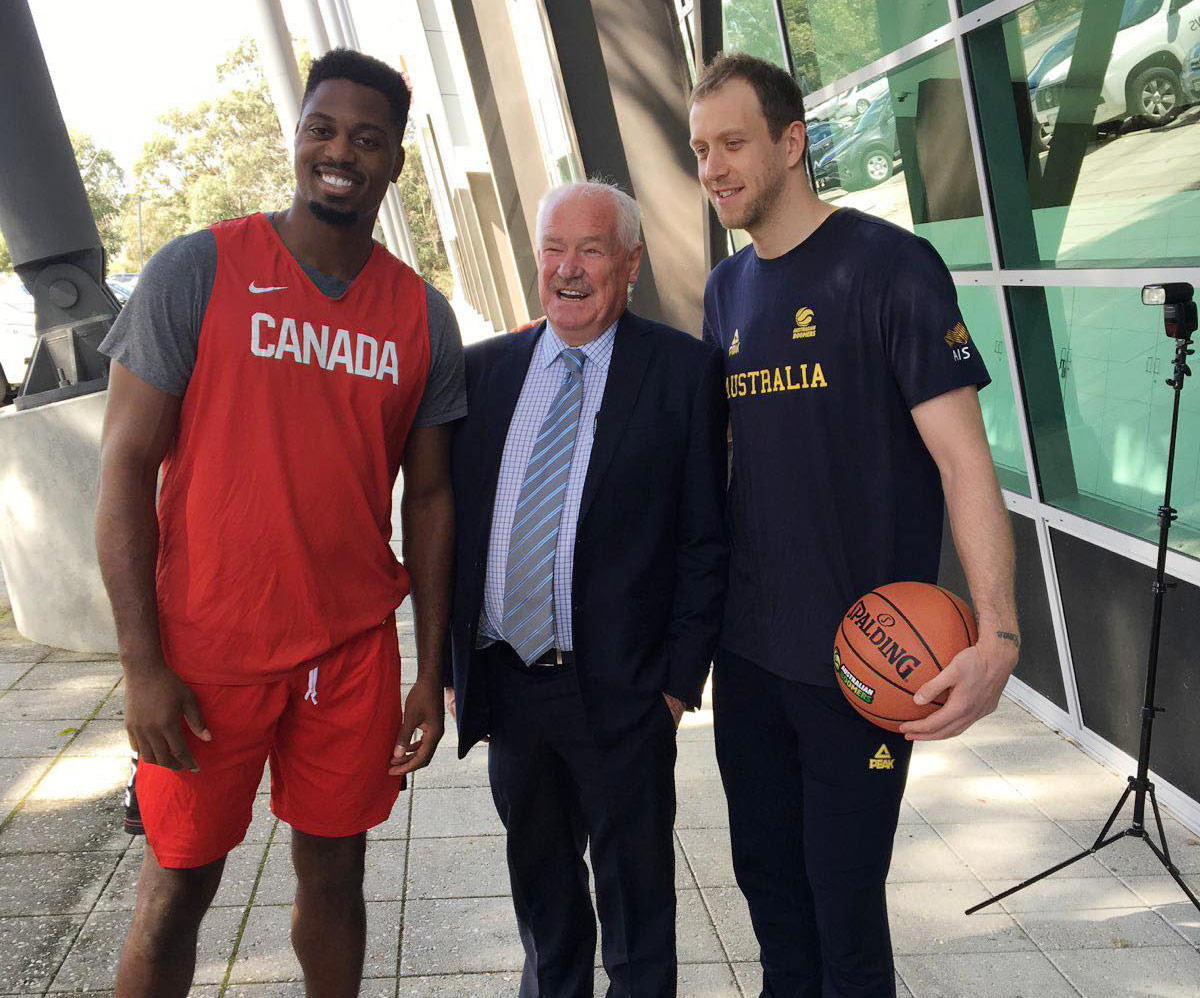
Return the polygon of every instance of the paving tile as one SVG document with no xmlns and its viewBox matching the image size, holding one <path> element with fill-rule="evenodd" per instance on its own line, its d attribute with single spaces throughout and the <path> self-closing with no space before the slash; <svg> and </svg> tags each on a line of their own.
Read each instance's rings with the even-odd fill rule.
<svg viewBox="0 0 1200 998">
<path fill-rule="evenodd" d="M 513 998 L 519 985 L 521 974 L 517 971 L 462 974 L 435 976 L 401 977 L 399 981 L 399 998 Z"/>
<path fill-rule="evenodd" d="M 28 664 L 18 663 L 0 663 L 0 691 L 4 690 L 10 687 L 14 684 L 34 666 Z"/>
<path fill-rule="evenodd" d="M 278 820 L 270 809 L 267 796 L 258 796 L 253 806 L 251 822 L 244 837 L 243 842 L 248 843 L 266 843 L 274 830 L 276 839 L 282 838 L 287 839 L 290 835 L 290 827 Z"/>
<path fill-rule="evenodd" d="M 213 901 L 213 906 L 243 908 L 250 902 L 265 852 L 265 842 L 243 842 L 232 850 L 227 857 L 220 884 Z M 255 903 L 269 903 L 261 898 L 264 884 L 259 883 L 259 894 L 255 896 Z M 290 894 L 279 899 L 279 903 L 290 903 L 292 899 Z M 278 847 L 278 836 L 275 844 L 272 851 Z"/>
<path fill-rule="evenodd" d="M 761 991 L 762 983 L 761 965 L 756 962 L 739 962 L 732 965 L 735 976 L 746 998 L 757 998 Z M 913 998 L 913 994 L 897 973 L 896 980 L 896 998 Z M 977 995 L 972 995 L 971 998 L 982 998 Z"/>
<path fill-rule="evenodd" d="M 712 779 L 685 783 L 680 781 L 677 786 L 677 806 L 675 826 L 678 829 L 693 828 L 723 828 L 728 826 L 728 816 L 727 805 L 722 785 L 719 781 Z"/>
<path fill-rule="evenodd" d="M 677 746 L 676 776 L 677 782 L 695 782 L 700 781 L 710 783 L 721 781 L 717 763 L 714 744 L 710 739 L 679 742 Z"/>
<path fill-rule="evenodd" d="M 123 682 L 107 699 L 96 715 L 97 719 L 122 719 L 124 715 L 123 710 Z"/>
<path fill-rule="evenodd" d="M 938 830 L 951 848 L 981 879 L 995 880 L 1010 877 L 1019 881 L 1068 858 L 1079 851 L 1079 846 L 1062 828 L 1045 820 L 1038 822 L 986 822 L 938 825 Z M 1087 857 L 1069 868 L 1073 877 L 1106 876 L 1108 872 L 1093 858 Z"/>
<path fill-rule="evenodd" d="M 1151 876 L 1138 875 L 1122 876 L 1121 880 L 1140 898 L 1141 902 L 1149 906 L 1167 905 L 1186 900 L 1186 896 L 1174 880 L 1165 871 L 1157 875 Z M 1188 883 L 1193 893 L 1200 897 L 1200 878 L 1184 876 L 1185 883 Z"/>
<path fill-rule="evenodd" d="M 405 927 L 401 958 L 401 974 L 407 976 L 494 971 L 519 971 L 523 964 L 523 953 L 510 900 L 506 897 L 490 898 L 427 900 L 409 900 L 405 910 Z"/>
<path fill-rule="evenodd" d="M 713 713 L 710 700 L 706 700 L 706 709 L 685 713 L 676 734 L 677 742 L 713 741 Z"/>
<path fill-rule="evenodd" d="M 48 647 L 24 642 L 8 645 L 0 643 L 0 663 L 11 664 L 23 664 L 32 665 L 42 661 L 53 650 Z"/>
<path fill-rule="evenodd" d="M 52 756 L 37 758 L 0 758 L 0 801 L 15 801 L 23 799 L 32 789 L 37 782 L 48 770 L 53 760 Z"/>
<path fill-rule="evenodd" d="M 48 661 L 29 669 L 16 684 L 15 688 L 25 690 L 86 691 L 97 690 L 107 693 L 122 675 L 120 662 L 109 660 L 65 663 Z"/>
<path fill-rule="evenodd" d="M 113 982 L 120 953 L 132 916 L 129 911 L 97 911 L 90 915 L 51 987 L 51 993 L 63 991 L 91 991 L 105 988 Z M 210 909 L 201 925 L 198 942 L 195 984 L 218 984 L 223 980 L 242 914 L 240 909 Z"/>
<path fill-rule="evenodd" d="M 16 721 L 54 719 L 58 720 L 79 722 L 89 717 L 104 700 L 108 691 L 91 689 L 75 690 L 20 689 L 9 692 L 0 699 L 0 724 L 6 725 Z"/>
<path fill-rule="evenodd" d="M 411 839 L 408 873 L 408 899 L 466 898 L 471 897 L 509 897 L 510 889 L 506 857 L 506 839 L 502 836 L 478 836 L 471 837 Z"/>
<path fill-rule="evenodd" d="M 1075 911 L 1024 913 L 1016 915 L 1016 920 L 1041 950 L 1108 949 L 1153 946 L 1174 946 L 1180 944 L 1180 937 L 1165 920 L 1153 912 L 1140 907 Z"/>
<path fill-rule="evenodd" d="M 1033 912 L 1080 911 L 1109 908 L 1135 907 L 1141 904 L 1137 895 L 1114 877 L 1071 877 L 1068 870 L 1031 885 L 999 902 L 1001 909 L 1013 913 Z M 984 888 L 972 904 L 978 903 L 1013 886 L 1013 879 L 986 879 Z"/>
<path fill-rule="evenodd" d="M 0 855 L 22 852 L 59 852 L 66 851 L 125 850 L 130 837 L 124 833 L 122 825 L 124 810 L 122 798 L 112 795 L 92 801 L 27 801 L 0 833 Z"/>
<path fill-rule="evenodd" d="M 230 981 L 239 983 L 302 980 L 302 972 L 290 942 L 291 905 L 257 905 L 252 908 L 230 976 Z M 396 953 L 400 929 L 401 905 L 397 903 L 367 903 L 367 941 L 364 971 L 365 977 L 381 977 L 395 975 Z"/>
<path fill-rule="evenodd" d="M 732 862 L 729 832 L 727 828 L 697 829 L 681 829 L 676 830 L 676 835 L 699 887 L 737 887 Z"/>
<path fill-rule="evenodd" d="M 1166 870 L 1144 841 L 1126 837 L 1106 847 L 1097 854 L 1096 859 L 1106 868 L 1122 876 L 1151 876 L 1165 874 Z M 1185 876 L 1200 874 L 1200 838 L 1172 817 L 1164 815 L 1163 822 L 1166 833 L 1172 861 Z M 1090 846 L 1103 825 L 1093 821 L 1060 821 L 1060 825 L 1080 846 Z M 1127 807 L 1114 827 L 1115 832 L 1127 827 L 1132 817 L 1131 805 Z M 1160 839 L 1148 813 L 1153 842 L 1158 845 Z"/>
<path fill-rule="evenodd" d="M 1096 772 L 1090 774 L 1015 776 L 1007 777 L 1022 796 L 1031 801 L 1048 817 L 1058 820 L 1088 819 L 1095 822 L 1095 830 L 1098 831 L 1115 806 L 1125 786 L 1123 779 L 1109 772 Z"/>
<path fill-rule="evenodd" d="M 104 852 L 82 852 L 0 856 L 0 916 L 23 915 L 86 914 L 95 902 L 119 862 L 119 854 Z"/>
<path fill-rule="evenodd" d="M 431 789 L 413 791 L 412 837 L 471 836 L 493 834 L 503 834 L 504 830 L 496 811 L 490 790 L 485 788 Z"/>
<path fill-rule="evenodd" d="M 400 900 L 403 895 L 404 864 L 407 845 L 406 840 L 379 840 L 369 842 L 366 858 L 366 872 L 364 880 L 364 894 L 367 902 Z M 255 898 L 255 905 L 292 904 L 296 891 L 296 878 L 292 862 L 290 840 L 285 836 L 277 836 L 270 849 Z M 261 856 L 261 849 L 253 857 L 252 871 L 256 876 Z"/>
<path fill-rule="evenodd" d="M 904 883 L 944 881 L 966 881 L 974 879 L 971 870 L 949 847 L 933 827 L 926 825 L 905 825 L 898 827 L 894 842 L 893 854 L 888 880 L 892 883 Z"/>
<path fill-rule="evenodd" d="M 1049 956 L 1068 981 L 1086 998 L 1129 998 L 1133 996 L 1151 996 L 1155 998 L 1198 998 L 1200 994 L 1200 954 L 1193 947 L 1183 945 L 1166 948 L 1138 948 L 1106 950 L 1084 949 L 1052 952 Z"/>
<path fill-rule="evenodd" d="M 224 998 L 304 998 L 305 990 L 302 982 L 298 981 L 287 982 L 230 984 L 224 994 Z M 393 998 L 395 991 L 395 983 L 394 978 L 364 980 L 359 991 L 359 998 Z M 197 990 L 193 989 L 188 998 L 195 998 Z M 213 998 L 217 998 L 220 989 L 213 990 Z M 408 994 L 402 990 L 402 996 Z"/>
<path fill-rule="evenodd" d="M 924 818 L 913 806 L 908 800 L 902 800 L 898 821 L 898 825 L 915 824 L 925 824 L 926 822 Z"/>
<path fill-rule="evenodd" d="M 909 787 L 921 781 L 941 779 L 952 777 L 958 778 L 991 777 L 998 775 L 992 767 L 966 745 L 954 739 L 940 741 L 915 743 L 908 775 Z"/>
<path fill-rule="evenodd" d="M 699 890 L 682 890 L 677 892 L 677 951 L 681 963 L 714 963 L 725 960 L 725 954 L 713 922 L 709 915 L 705 898 Z M 685 990 L 682 994 L 691 994 Z"/>
<path fill-rule="evenodd" d="M 913 956 L 901 956 L 896 959 L 897 971 L 917 998 L 1081 998 L 1079 994 L 1045 955 L 1038 952 L 1013 953 L 955 953 Z M 1087 998 L 1099 998 L 1089 992 L 1084 992 Z"/>
<path fill-rule="evenodd" d="M 1175 932 L 1200 949 L 1200 913 L 1190 901 L 1180 900 L 1171 903 L 1155 905 L 1152 910 L 1170 925 Z"/>
<path fill-rule="evenodd" d="M 136 888 L 144 853 L 143 848 L 130 849 L 121 856 L 109 880 L 95 903 L 95 910 L 106 911 L 132 910 L 136 902 Z M 139 838 L 138 842 L 144 841 Z"/>
<path fill-rule="evenodd" d="M 84 922 L 83 916 L 35 916 L 37 917 L 0 919 L 0 930 L 4 943 L 0 948 L 0 993 L 42 993 L 49 984 Z"/>
<path fill-rule="evenodd" d="M 122 721 L 94 719 L 88 723 L 66 747 L 64 752 L 66 756 L 120 757 L 127 760 L 131 758 L 131 750 L 127 734 Z"/>
<path fill-rule="evenodd" d="M 1090 775 L 1110 772 L 1070 740 L 1055 735 L 1043 728 L 1042 733 L 1034 737 L 1010 737 L 1005 741 L 971 746 L 974 752 L 1005 776 L 1031 775 Z"/>
<path fill-rule="evenodd" d="M 399 839 L 408 837 L 413 797 L 413 790 L 407 790 L 401 792 L 388 819 L 368 831 L 368 839 Z"/>
<path fill-rule="evenodd" d="M 51 801 L 90 801 L 102 796 L 118 795 L 122 797 L 130 772 L 130 761 L 124 756 L 72 757 L 63 756 L 49 770 L 30 795 L 30 800 Z"/>
<path fill-rule="evenodd" d="M 57 754 L 78 731 L 79 721 L 46 720 L 28 721 L 15 721 L 7 717 L 0 724 L 3 736 L 0 740 L 0 758 L 37 757 Z"/>
<path fill-rule="evenodd" d="M 1036 807 L 1001 776 L 979 777 L 951 777 L 914 783 L 908 787 L 905 798 L 927 822 L 936 825 L 959 822 L 1041 821 L 1046 818 Z"/>
<path fill-rule="evenodd" d="M 472 750 L 464 759 L 458 760 L 456 752 L 442 752 L 443 746 L 439 746 L 439 750 L 428 767 L 414 774 L 413 782 L 415 787 L 421 790 L 435 788 L 489 787 L 487 751 Z"/>
<path fill-rule="evenodd" d="M 753 931 L 745 899 L 738 888 L 705 888 L 701 892 L 709 910 L 721 943 L 729 959 L 734 962 L 756 962 L 759 958 L 759 947 Z"/>
<path fill-rule="evenodd" d="M 65 649 L 51 648 L 44 661 L 49 662 L 61 662 L 66 663 L 75 662 L 118 661 L 117 656 L 114 652 L 76 651 Z"/>
<path fill-rule="evenodd" d="M 1010 915 L 1003 912 L 977 914 L 969 917 L 962 912 L 979 897 L 979 886 L 973 881 L 954 883 L 898 884 L 888 887 L 888 905 L 894 953 L 907 955 L 936 953 L 1009 952 L 1035 949 L 1034 944 Z"/>
</svg>

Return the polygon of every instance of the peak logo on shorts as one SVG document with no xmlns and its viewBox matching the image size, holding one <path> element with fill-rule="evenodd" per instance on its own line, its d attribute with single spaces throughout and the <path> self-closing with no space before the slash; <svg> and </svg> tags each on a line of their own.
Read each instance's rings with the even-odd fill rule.
<svg viewBox="0 0 1200 998">
<path fill-rule="evenodd" d="M 736 329 L 728 351 L 728 356 L 736 356 L 740 351 L 740 347 L 739 330 Z"/>
<path fill-rule="evenodd" d="M 802 306 L 795 314 L 795 326 L 792 332 L 792 339 L 810 338 L 816 335 L 813 309 Z"/>
<path fill-rule="evenodd" d="M 886 744 L 881 744 L 880 748 L 869 761 L 869 769 L 874 770 L 889 770 L 894 769 L 895 761 Z"/>
<path fill-rule="evenodd" d="M 338 329 L 331 334 L 330 327 L 288 317 L 277 318 L 267 313 L 255 312 L 250 321 L 250 349 L 255 356 L 280 360 L 290 359 L 293 363 L 316 366 L 331 372 L 340 367 L 349 374 L 398 384 L 398 358 L 396 344 L 390 340 L 380 340 L 367 333 L 351 334 L 347 329 Z"/>
<path fill-rule="evenodd" d="M 951 347 L 955 361 L 960 361 L 968 359 L 972 356 L 969 333 L 961 321 L 943 335 L 947 346 Z"/>
</svg>

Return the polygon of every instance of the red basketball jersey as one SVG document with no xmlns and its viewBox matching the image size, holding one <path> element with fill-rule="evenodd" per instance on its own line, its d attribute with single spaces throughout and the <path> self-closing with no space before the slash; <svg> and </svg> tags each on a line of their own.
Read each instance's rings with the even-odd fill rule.
<svg viewBox="0 0 1200 998">
<path fill-rule="evenodd" d="M 188 681 L 239 684 L 271 680 L 376 625 L 400 604 L 409 591 L 408 575 L 390 550 L 392 491 L 408 435 L 426 384 L 429 360 L 425 289 L 418 275 L 378 245 L 343 297 L 334 300 L 319 292 L 262 213 L 213 225 L 218 255 L 217 275 L 201 329 L 196 364 L 182 403 L 177 437 L 166 460 L 159 502 L 160 539 L 157 587 L 164 653 L 171 669 Z"/>
</svg>

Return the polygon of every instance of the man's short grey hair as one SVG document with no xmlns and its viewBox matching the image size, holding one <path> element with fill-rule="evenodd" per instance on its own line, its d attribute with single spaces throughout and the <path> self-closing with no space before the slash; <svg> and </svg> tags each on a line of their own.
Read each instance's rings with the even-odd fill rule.
<svg viewBox="0 0 1200 998">
<path fill-rule="evenodd" d="M 539 201 L 536 226 L 536 241 L 540 248 L 543 220 L 547 211 L 566 197 L 578 194 L 590 197 L 607 197 L 613 205 L 616 218 L 615 228 L 618 241 L 625 250 L 632 250 L 640 241 L 641 218 L 640 208 L 632 197 L 615 184 L 598 178 L 585 181 L 569 182 L 554 187 L 545 192 Z"/>
</svg>

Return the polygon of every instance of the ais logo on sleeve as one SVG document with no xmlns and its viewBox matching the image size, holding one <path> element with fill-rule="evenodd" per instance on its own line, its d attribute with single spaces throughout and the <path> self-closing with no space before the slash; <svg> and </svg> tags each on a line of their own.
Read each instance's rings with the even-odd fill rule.
<svg viewBox="0 0 1200 998">
<path fill-rule="evenodd" d="M 956 361 L 968 360 L 972 356 L 969 333 L 962 322 L 957 322 L 955 326 L 946 333 L 944 337 L 947 346 L 951 348 Z"/>
</svg>

